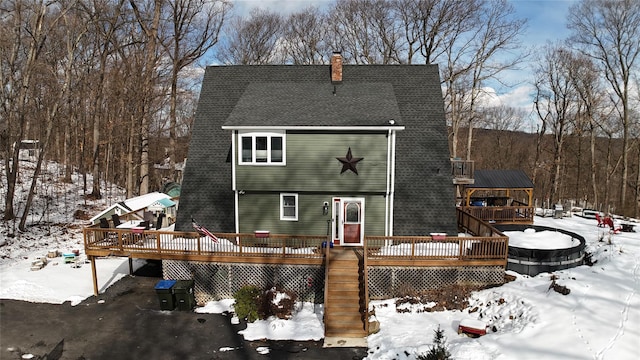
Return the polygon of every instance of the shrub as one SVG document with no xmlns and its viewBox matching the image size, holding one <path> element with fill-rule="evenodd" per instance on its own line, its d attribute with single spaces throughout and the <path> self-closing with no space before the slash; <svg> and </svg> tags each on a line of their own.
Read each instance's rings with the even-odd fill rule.
<svg viewBox="0 0 640 360">
<path fill-rule="evenodd" d="M 261 296 L 260 305 L 258 312 L 260 318 L 265 319 L 271 316 L 275 316 L 281 319 L 287 319 L 291 318 L 294 310 L 295 302 L 297 299 L 297 295 L 290 291 L 285 290 L 278 286 L 276 286 L 264 291 Z"/>
<path fill-rule="evenodd" d="M 444 335 L 444 331 L 440 329 L 440 326 L 438 326 L 438 330 L 434 330 L 434 345 L 432 346 L 427 354 L 422 354 L 417 357 L 418 360 L 450 360 L 452 359 L 451 355 L 447 349 L 446 342 Z"/>
<path fill-rule="evenodd" d="M 239 319 L 245 319 L 249 322 L 253 322 L 259 319 L 258 312 L 258 308 L 259 308 L 261 291 L 256 286 L 244 286 L 234 294 L 235 303 L 234 308 L 236 315 Z"/>
</svg>

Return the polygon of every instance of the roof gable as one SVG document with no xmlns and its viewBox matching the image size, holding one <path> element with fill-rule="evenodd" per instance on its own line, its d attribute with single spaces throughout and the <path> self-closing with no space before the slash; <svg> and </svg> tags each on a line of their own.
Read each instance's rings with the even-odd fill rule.
<svg viewBox="0 0 640 360">
<path fill-rule="evenodd" d="M 393 219 L 393 233 L 400 235 L 423 235 L 435 232 L 457 233 L 454 186 L 450 175 L 450 159 L 441 85 L 437 65 L 343 65 L 342 83 L 336 87 L 337 93 L 352 86 L 363 91 L 374 91 L 378 83 L 380 93 L 370 95 L 375 99 L 391 99 L 393 95 L 404 131 L 396 132 L 395 185 Z M 239 115 L 251 116 L 248 106 L 262 100 L 255 98 L 269 86 L 252 84 L 278 84 L 281 96 L 304 97 L 290 90 L 295 86 L 313 91 L 332 90 L 329 65 L 261 65 L 239 66 L 213 66 L 206 69 L 199 100 L 185 171 L 175 230 L 186 231 L 191 228 L 190 218 L 197 218 L 200 223 L 213 231 L 235 232 L 234 203 L 231 164 L 228 160 L 231 143 L 230 130 L 222 128 L 224 124 L 253 124 L 260 119 L 244 120 Z M 361 111 L 366 114 L 362 118 L 373 123 L 375 119 L 387 119 L 387 114 L 377 114 L 370 108 L 379 109 L 375 104 Z M 311 106 L 322 114 L 322 108 L 282 99 L 292 105 L 280 111 L 295 113 L 293 106 Z M 349 113 L 349 107 L 336 108 Z M 382 107 L 386 110 L 394 108 L 388 104 Z M 353 101 L 357 104 L 357 96 L 353 95 Z M 288 114 L 289 122 L 295 117 Z M 310 115 L 304 123 L 313 119 Z M 270 106 L 272 112 L 278 109 Z M 304 114 L 314 114 L 308 110 Z"/>
<path fill-rule="evenodd" d="M 224 124 L 227 127 L 276 126 L 378 126 L 389 125 L 390 120 L 400 123 L 401 118 L 392 84 L 384 82 L 355 82 L 333 85 L 328 82 L 253 82 L 248 85 Z"/>
</svg>

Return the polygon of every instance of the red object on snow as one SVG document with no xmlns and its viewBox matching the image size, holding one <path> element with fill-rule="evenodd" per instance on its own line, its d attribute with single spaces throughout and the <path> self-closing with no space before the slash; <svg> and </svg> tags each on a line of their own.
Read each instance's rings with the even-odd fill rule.
<svg viewBox="0 0 640 360">
<path fill-rule="evenodd" d="M 463 333 L 477 335 L 479 336 L 486 335 L 486 324 L 479 320 L 467 319 L 463 319 L 460 323 L 458 327 L 458 332 L 459 334 Z"/>
</svg>

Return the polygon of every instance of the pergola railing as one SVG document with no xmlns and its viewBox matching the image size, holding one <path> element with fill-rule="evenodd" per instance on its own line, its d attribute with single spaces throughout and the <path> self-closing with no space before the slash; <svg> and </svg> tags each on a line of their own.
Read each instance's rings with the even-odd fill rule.
<svg viewBox="0 0 640 360">
<path fill-rule="evenodd" d="M 535 212 L 533 207 L 529 206 L 461 206 L 460 209 L 486 222 L 505 223 L 533 223 Z"/>
</svg>

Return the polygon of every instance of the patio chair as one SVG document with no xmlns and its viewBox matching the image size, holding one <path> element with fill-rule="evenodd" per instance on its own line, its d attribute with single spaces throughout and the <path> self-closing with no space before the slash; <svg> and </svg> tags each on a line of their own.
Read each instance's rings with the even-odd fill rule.
<svg viewBox="0 0 640 360">
<path fill-rule="evenodd" d="M 158 214 L 158 215 L 156 227 L 156 231 L 157 230 L 161 229 L 163 224 L 163 220 L 165 216 L 165 214 L 163 213 L 162 213 Z"/>
<path fill-rule="evenodd" d="M 107 219 L 105 218 L 101 218 L 99 219 L 100 223 L 100 228 L 110 228 L 110 225 Z"/>
<path fill-rule="evenodd" d="M 102 240 L 112 242 L 117 242 L 117 233 L 113 232 L 103 232 L 103 236 Z M 105 218 L 100 218 L 100 228 L 105 229 L 111 228 L 109 221 Z"/>
<path fill-rule="evenodd" d="M 120 219 L 118 214 L 113 214 L 111 215 L 114 226 L 115 227 L 119 226 L 121 223 Z"/>
<path fill-rule="evenodd" d="M 143 219 L 151 224 L 152 223 L 154 219 L 154 215 L 153 212 L 149 211 L 145 211 L 144 210 Z"/>
</svg>

